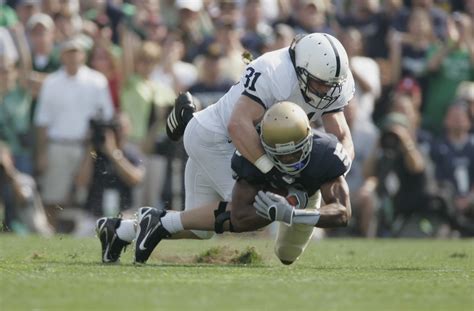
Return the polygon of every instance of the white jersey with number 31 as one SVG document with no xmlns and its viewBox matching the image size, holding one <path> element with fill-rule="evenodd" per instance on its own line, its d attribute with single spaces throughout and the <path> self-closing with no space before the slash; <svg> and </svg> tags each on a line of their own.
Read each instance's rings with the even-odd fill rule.
<svg viewBox="0 0 474 311">
<path fill-rule="evenodd" d="M 241 95 L 247 96 L 267 109 L 274 104 L 281 101 L 290 101 L 295 103 L 302 107 L 311 121 L 320 117 L 323 113 L 342 109 L 352 97 L 354 93 L 354 81 L 351 73 L 349 72 L 347 79 L 343 85 L 341 94 L 337 100 L 329 106 L 324 109 L 316 109 L 305 102 L 299 86 L 294 66 L 291 60 L 288 47 L 279 50 L 273 51 L 265 54 L 253 61 L 248 65 L 240 81 L 233 86 L 217 103 L 195 114 L 195 117 L 200 124 L 209 130 L 224 135 L 228 137 L 227 126 L 235 104 Z"/>
</svg>

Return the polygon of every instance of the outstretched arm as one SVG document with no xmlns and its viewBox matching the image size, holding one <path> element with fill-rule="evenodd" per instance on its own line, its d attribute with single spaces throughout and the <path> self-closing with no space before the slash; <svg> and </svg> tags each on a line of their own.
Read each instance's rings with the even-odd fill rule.
<svg viewBox="0 0 474 311">
<path fill-rule="evenodd" d="M 325 205 L 322 205 L 320 209 L 320 218 L 316 226 L 322 228 L 343 227 L 347 225 L 351 217 L 351 208 L 348 185 L 344 178 L 341 176 L 331 181 L 326 183 L 321 186 L 321 192 Z"/>
</svg>

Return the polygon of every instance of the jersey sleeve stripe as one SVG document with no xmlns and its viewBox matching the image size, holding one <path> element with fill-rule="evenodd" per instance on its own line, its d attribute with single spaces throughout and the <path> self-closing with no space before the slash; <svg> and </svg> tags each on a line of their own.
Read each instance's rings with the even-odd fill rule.
<svg viewBox="0 0 474 311">
<path fill-rule="evenodd" d="M 243 95 L 244 95 L 257 102 L 258 103 L 266 110 L 267 108 L 263 102 L 260 98 L 254 95 L 249 93 L 245 90 L 244 90 L 242 94 Z"/>
</svg>

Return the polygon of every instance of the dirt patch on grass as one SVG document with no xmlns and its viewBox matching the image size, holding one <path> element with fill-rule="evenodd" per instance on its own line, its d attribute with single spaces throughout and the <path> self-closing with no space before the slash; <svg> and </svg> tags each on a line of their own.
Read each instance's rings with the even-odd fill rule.
<svg viewBox="0 0 474 311">
<path fill-rule="evenodd" d="M 254 247 L 247 247 L 246 249 L 242 250 L 233 249 L 227 246 L 219 246 L 210 248 L 197 255 L 191 256 L 156 256 L 157 259 L 163 262 L 175 264 L 218 264 L 241 265 L 250 265 L 263 263 L 263 258 L 256 250 Z"/>
<path fill-rule="evenodd" d="M 235 249 L 232 249 L 226 246 L 221 247 L 214 247 L 209 249 L 197 256 L 196 255 L 195 262 L 198 263 L 223 264 L 259 264 L 263 262 L 262 257 L 256 250 L 254 247 L 247 247 L 244 251 L 239 251 Z"/>
</svg>

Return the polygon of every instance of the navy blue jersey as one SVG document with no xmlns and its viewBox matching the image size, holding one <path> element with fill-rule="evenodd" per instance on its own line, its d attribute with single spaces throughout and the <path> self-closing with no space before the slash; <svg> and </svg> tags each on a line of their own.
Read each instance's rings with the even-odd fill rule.
<svg viewBox="0 0 474 311">
<path fill-rule="evenodd" d="M 343 175 L 349 169 L 347 156 L 342 146 L 334 135 L 325 133 L 318 131 L 314 131 L 313 144 L 309 162 L 307 166 L 295 177 L 295 184 L 301 185 L 308 194 L 310 196 L 320 189 L 321 185 L 338 177 Z M 252 184 L 256 184 L 268 186 L 263 173 L 250 162 L 237 152 L 233 156 L 231 164 L 236 180 L 243 179 Z"/>
</svg>

